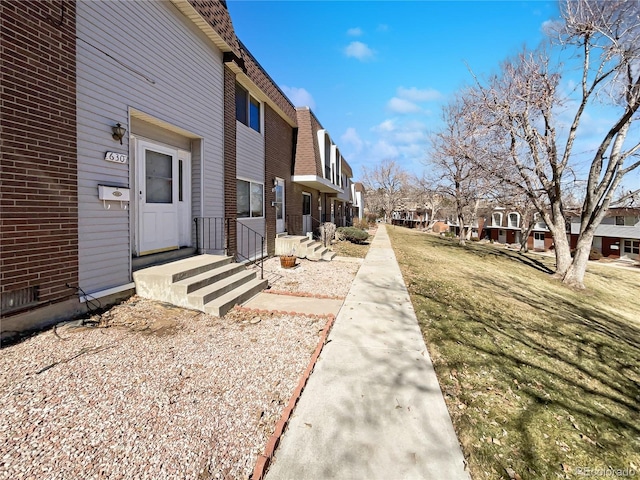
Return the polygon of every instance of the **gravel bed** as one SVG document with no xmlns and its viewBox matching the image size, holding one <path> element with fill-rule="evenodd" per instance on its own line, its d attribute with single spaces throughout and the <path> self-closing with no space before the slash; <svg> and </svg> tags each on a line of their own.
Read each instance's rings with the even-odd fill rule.
<svg viewBox="0 0 640 480">
<path fill-rule="evenodd" d="M 311 356 L 326 320 L 311 317 L 262 314 L 233 310 L 223 319 L 135 297 L 106 312 L 94 327 L 68 325 L 41 333 L 0 351 L 0 479 L 171 479 L 250 478 L 257 457 L 262 451 Z"/>
<path fill-rule="evenodd" d="M 352 283 L 361 263 L 361 259 L 344 259 L 336 258 L 330 262 L 322 261 L 312 261 L 305 259 L 298 259 L 296 267 L 287 269 L 281 267 L 279 257 L 272 257 L 264 261 L 264 275 L 269 281 L 271 289 L 282 292 L 299 293 L 305 293 L 320 296 L 326 296 L 343 298 L 347 295 Z"/>
</svg>

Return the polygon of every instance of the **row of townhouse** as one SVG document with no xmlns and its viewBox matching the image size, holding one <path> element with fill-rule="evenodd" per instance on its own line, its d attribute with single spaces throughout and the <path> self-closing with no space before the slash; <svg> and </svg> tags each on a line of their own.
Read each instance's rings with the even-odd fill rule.
<svg viewBox="0 0 640 480">
<path fill-rule="evenodd" d="M 2 146 L 0 207 L 0 280 L 2 332 L 16 332 L 41 326 L 87 311 L 86 300 L 99 299 L 104 306 L 134 292 L 133 271 L 164 251 L 183 250 L 234 255 L 238 259 L 274 255 L 277 236 L 286 233 L 300 235 L 314 232 L 323 220 L 345 225 L 363 212 L 362 198 L 352 180 L 352 170 L 327 131 L 309 109 L 295 107 L 236 36 L 225 1 L 177 0 L 155 2 L 47 0 L 0 2 L 2 41 L 1 69 Z M 253 242 L 242 241 L 249 231 L 254 233 Z"/>
<path fill-rule="evenodd" d="M 591 248 L 606 257 L 625 257 L 638 260 L 640 252 L 640 208 L 629 208 L 615 207 L 609 209 L 605 217 L 596 229 Z M 484 219 L 483 228 L 485 232 L 482 236 L 499 243 L 520 243 L 522 235 L 528 225 L 528 221 L 517 211 L 512 211 L 499 207 L 492 210 L 490 217 Z M 527 240 L 528 248 L 542 251 L 551 249 L 553 245 L 553 239 L 544 221 L 537 212 L 533 217 L 534 225 Z M 568 215 L 568 235 L 571 248 L 576 248 L 580 226 L 580 213 L 571 211 Z"/>
<path fill-rule="evenodd" d="M 640 208 L 615 207 L 609 209 L 605 217 L 596 230 L 593 241 L 592 248 L 606 257 L 625 257 L 640 260 Z M 527 232 L 530 219 L 524 217 L 518 210 L 501 207 L 482 208 L 473 224 L 469 226 L 472 238 L 491 240 L 503 244 L 521 244 L 522 236 Z M 421 208 L 414 203 L 395 210 L 392 215 L 392 223 L 413 228 L 424 227 L 430 223 L 434 232 L 439 233 L 450 231 L 459 232 L 457 223 L 451 220 L 431 221 L 432 216 L 428 209 Z M 527 245 L 529 249 L 540 251 L 553 249 L 553 238 L 546 224 L 538 213 L 533 213 L 534 224 L 527 238 Z M 580 214 L 572 211 L 568 215 L 568 233 L 571 249 L 576 247 L 580 226 Z"/>
</svg>

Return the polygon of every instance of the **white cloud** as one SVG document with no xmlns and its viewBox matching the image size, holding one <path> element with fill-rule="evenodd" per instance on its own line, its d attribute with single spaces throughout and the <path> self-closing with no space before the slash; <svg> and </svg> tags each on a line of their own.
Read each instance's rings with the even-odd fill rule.
<svg viewBox="0 0 640 480">
<path fill-rule="evenodd" d="M 414 102 L 425 102 L 439 100 L 443 98 L 443 96 L 439 91 L 432 89 L 418 89 L 415 87 L 408 88 L 400 87 L 397 89 L 397 93 L 400 98 L 408 100 Z"/>
<path fill-rule="evenodd" d="M 355 128 L 349 127 L 341 137 L 341 145 L 351 145 L 354 149 L 355 153 L 359 153 L 362 149 L 364 145 L 364 143 L 359 136 Z"/>
<path fill-rule="evenodd" d="M 306 89 L 294 87 L 282 86 L 282 90 L 296 107 L 309 106 L 312 110 L 315 109 L 315 102 L 312 96 Z"/>
<path fill-rule="evenodd" d="M 347 57 L 353 57 L 359 59 L 357 60 L 365 61 L 373 59 L 375 56 L 375 51 L 370 48 L 365 44 L 358 41 L 353 41 L 345 48 L 344 52 Z"/>
<path fill-rule="evenodd" d="M 347 30 L 347 35 L 352 36 L 359 36 L 363 35 L 363 32 L 361 28 L 357 27 L 353 28 L 351 28 Z"/>
<path fill-rule="evenodd" d="M 389 119 L 371 128 L 372 131 L 376 133 L 384 133 L 391 132 L 396 129 L 395 128 L 394 120 L 393 119 Z"/>
<path fill-rule="evenodd" d="M 375 158 L 379 160 L 388 158 L 393 159 L 398 157 L 399 151 L 397 147 L 391 143 L 383 139 L 376 142 L 372 147 L 372 152 L 375 152 Z"/>
<path fill-rule="evenodd" d="M 385 24 L 381 24 L 377 26 L 377 31 L 381 32 L 385 32 L 389 30 L 389 26 Z"/>
<path fill-rule="evenodd" d="M 387 104 L 387 108 L 392 112 L 401 114 L 418 113 L 421 111 L 420 107 L 414 103 L 406 99 L 396 97 L 392 97 Z"/>
</svg>

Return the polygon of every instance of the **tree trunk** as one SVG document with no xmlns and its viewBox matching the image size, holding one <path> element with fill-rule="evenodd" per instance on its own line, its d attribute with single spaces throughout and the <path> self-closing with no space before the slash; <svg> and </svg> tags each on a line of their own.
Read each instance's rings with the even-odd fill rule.
<svg viewBox="0 0 640 480">
<path fill-rule="evenodd" d="M 458 215 L 459 235 L 459 243 L 460 245 L 464 245 L 466 244 L 465 240 L 466 236 L 464 225 L 464 219 L 462 215 Z"/>
<path fill-rule="evenodd" d="M 592 245 L 593 237 L 593 232 L 585 232 L 580 237 L 577 244 L 575 254 L 570 266 L 562 278 L 563 283 L 572 287 L 580 289 L 584 289 L 584 278 Z"/>
<path fill-rule="evenodd" d="M 554 249 L 556 260 L 556 269 L 555 276 L 559 278 L 564 279 L 565 276 L 572 263 L 570 247 L 566 234 L 554 234 Z"/>
<path fill-rule="evenodd" d="M 533 221 L 529 221 L 529 226 L 525 229 L 521 229 L 520 250 L 521 253 L 527 253 L 528 251 L 528 239 L 535 225 Z"/>
</svg>

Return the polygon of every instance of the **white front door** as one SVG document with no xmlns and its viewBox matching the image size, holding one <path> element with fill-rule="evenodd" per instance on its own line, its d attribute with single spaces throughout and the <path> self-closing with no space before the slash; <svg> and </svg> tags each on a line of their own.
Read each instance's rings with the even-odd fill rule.
<svg viewBox="0 0 640 480">
<path fill-rule="evenodd" d="M 285 231 L 285 184 L 283 179 L 276 178 L 275 183 L 275 200 L 274 204 L 276 212 L 276 233 L 281 233 Z"/>
<path fill-rule="evenodd" d="M 303 229 L 302 233 L 305 234 L 312 232 L 312 226 L 311 203 L 311 198 L 312 200 L 311 194 L 307 193 L 303 193 L 302 214 L 302 225 Z"/>
<path fill-rule="evenodd" d="M 499 243 L 506 243 L 506 234 L 505 230 L 500 229 L 499 231 L 498 240 Z"/>
<path fill-rule="evenodd" d="M 137 151 L 138 179 L 137 183 L 138 197 L 138 254 L 142 255 L 179 248 L 180 235 L 179 212 L 179 159 L 177 150 L 140 140 Z"/>
<path fill-rule="evenodd" d="M 545 235 L 544 232 L 534 232 L 533 248 L 536 250 L 544 250 L 545 245 L 544 244 L 544 239 Z"/>
</svg>

